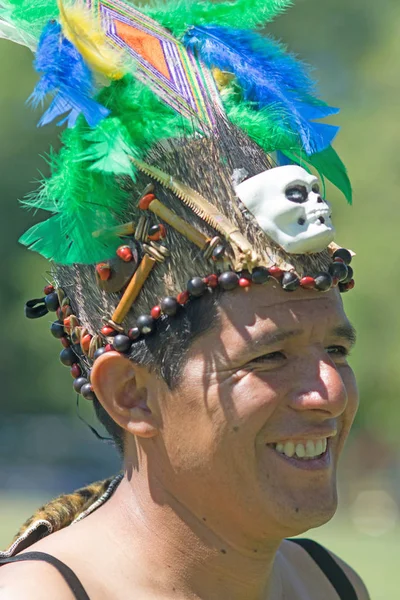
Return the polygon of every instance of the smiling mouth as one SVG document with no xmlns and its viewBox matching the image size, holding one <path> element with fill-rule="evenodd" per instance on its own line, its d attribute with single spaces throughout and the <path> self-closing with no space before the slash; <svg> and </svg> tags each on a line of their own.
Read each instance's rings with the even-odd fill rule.
<svg viewBox="0 0 400 600">
<path fill-rule="evenodd" d="M 329 466 L 331 454 L 330 451 L 330 443 L 329 438 L 324 437 L 317 440 L 310 439 L 298 441 L 287 440 L 277 443 L 269 443 L 265 445 L 276 452 L 283 460 L 304 468 L 319 468 Z"/>
</svg>

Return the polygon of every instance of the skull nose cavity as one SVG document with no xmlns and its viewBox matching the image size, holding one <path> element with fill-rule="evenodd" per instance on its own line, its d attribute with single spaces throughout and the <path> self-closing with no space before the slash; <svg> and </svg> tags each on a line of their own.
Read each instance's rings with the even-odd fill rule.
<svg viewBox="0 0 400 600">
<path fill-rule="evenodd" d="M 317 200 L 317 203 L 323 203 L 323 200 L 320 195 Z"/>
</svg>

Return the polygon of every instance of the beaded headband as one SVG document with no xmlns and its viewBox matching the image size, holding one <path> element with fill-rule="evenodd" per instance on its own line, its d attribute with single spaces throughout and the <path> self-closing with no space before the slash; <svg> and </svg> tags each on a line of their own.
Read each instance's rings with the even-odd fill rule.
<svg viewBox="0 0 400 600">
<path fill-rule="evenodd" d="M 323 292 L 337 286 L 342 293 L 354 287 L 351 252 L 335 244 L 330 204 L 323 197 L 325 178 L 337 186 L 351 204 L 351 188 L 346 170 L 331 144 L 339 128 L 317 121 L 338 111 L 317 99 L 307 68 L 273 40 L 250 31 L 232 28 L 238 20 L 255 27 L 265 24 L 290 4 L 290 0 L 242 0 L 218 2 L 179 0 L 170 4 L 160 0 L 139 9 L 119 0 L 54 1 L 4 0 L 0 9 L 0 36 L 30 47 L 35 53 L 35 67 L 42 76 L 29 101 L 36 108 L 49 93 L 53 100 L 39 121 L 42 126 L 56 119 L 67 126 L 62 135 L 64 145 L 59 155 L 50 155 L 51 176 L 43 182 L 39 192 L 23 201 L 26 206 L 51 212 L 53 216 L 29 229 L 19 241 L 53 261 L 55 284 L 45 286 L 44 297 L 27 302 L 26 315 L 32 319 L 54 311 L 57 317 L 50 330 L 62 343 L 61 362 L 71 367 L 75 389 L 88 399 L 94 398 L 88 375 L 92 361 L 109 349 L 128 354 L 135 341 L 154 332 L 161 317 L 173 318 L 190 301 L 216 288 L 226 291 L 277 281 L 287 293 L 300 288 Z M 76 307 L 92 289 L 97 289 L 102 322 L 97 327 L 83 309 L 78 317 Z"/>
</svg>

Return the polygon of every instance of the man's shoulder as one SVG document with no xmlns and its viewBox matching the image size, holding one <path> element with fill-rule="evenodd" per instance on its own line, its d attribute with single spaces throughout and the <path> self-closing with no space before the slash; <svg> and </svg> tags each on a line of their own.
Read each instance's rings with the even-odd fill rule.
<svg viewBox="0 0 400 600">
<path fill-rule="evenodd" d="M 347 563 L 332 552 L 330 550 L 326 549 L 335 561 L 344 572 L 352 584 L 357 594 L 358 600 L 370 600 L 370 596 L 366 587 L 363 581 L 357 572 Z"/>
<path fill-rule="evenodd" d="M 320 544 L 315 543 L 310 540 L 305 540 L 310 542 L 314 546 L 317 554 L 327 553 L 343 572 L 351 583 L 357 595 L 358 600 L 370 600 L 370 597 L 366 587 L 363 581 L 356 571 L 351 567 L 342 559 L 328 549 Z M 303 566 L 305 560 L 311 565 L 312 563 L 319 570 L 320 568 L 307 550 L 306 551 L 307 544 L 300 544 L 295 543 L 291 540 L 285 540 L 281 545 L 280 551 L 290 563 L 294 566 L 298 565 Z"/>
<path fill-rule="evenodd" d="M 0 569 L 0 600 L 25 600 L 28 598 L 31 600 L 61 600 L 72 600 L 73 596 L 69 588 L 58 571 L 48 563 L 41 561 L 27 561 L 3 565 Z"/>
</svg>

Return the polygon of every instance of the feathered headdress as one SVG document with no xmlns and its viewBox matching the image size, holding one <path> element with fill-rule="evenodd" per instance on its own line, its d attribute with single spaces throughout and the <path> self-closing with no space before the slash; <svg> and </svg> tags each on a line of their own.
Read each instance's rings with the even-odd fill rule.
<svg viewBox="0 0 400 600">
<path fill-rule="evenodd" d="M 50 212 L 52 217 L 30 229 L 20 240 L 23 244 L 60 264 L 92 263 L 112 257 L 119 243 L 116 239 L 93 235 L 97 230 L 119 226 L 126 210 L 128 193 L 121 184 L 121 177 L 136 180 L 139 162 L 162 140 L 214 135 L 217 121 L 226 120 L 240 128 L 267 153 L 278 153 L 280 164 L 293 163 L 316 170 L 338 187 L 351 203 L 351 187 L 344 167 L 331 145 L 338 128 L 319 121 L 338 111 L 318 100 L 306 66 L 285 51 L 282 45 L 257 33 L 233 28 L 240 21 L 251 27 L 261 27 L 291 4 L 290 0 L 240 0 L 215 3 L 197 0 L 157 1 L 138 9 L 120 0 L 67 1 L 63 0 L 3 0 L 0 9 L 0 36 L 30 47 L 36 56 L 34 64 L 41 77 L 28 102 L 34 107 L 50 102 L 39 122 L 42 126 L 54 120 L 68 128 L 62 133 L 63 147 L 58 155 L 50 154 L 51 177 L 43 181 L 38 192 L 24 200 L 25 206 Z"/>
</svg>

